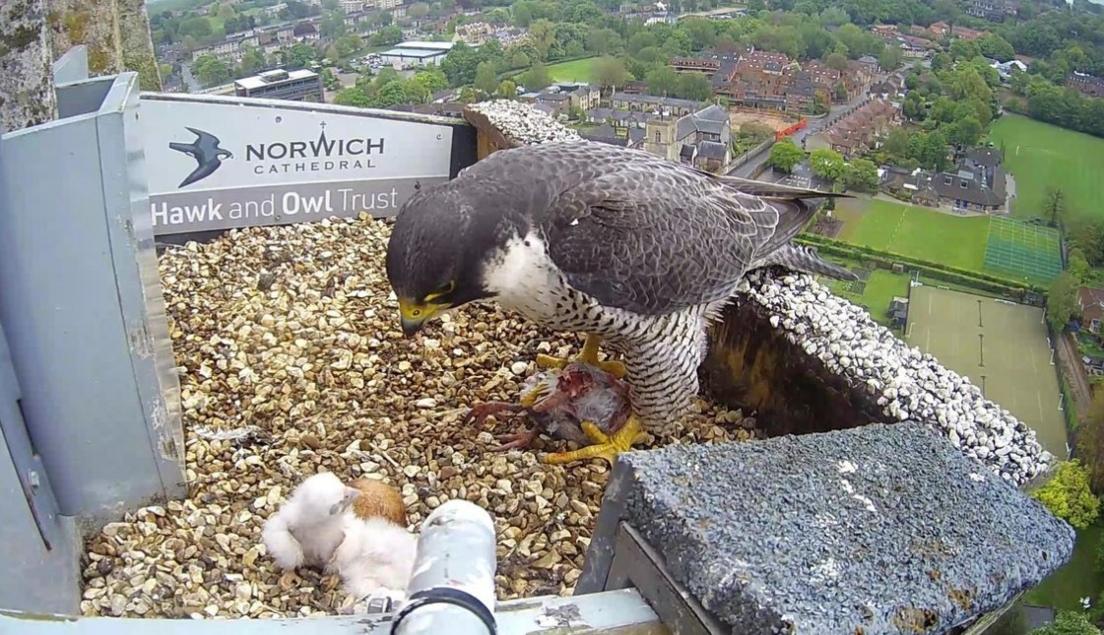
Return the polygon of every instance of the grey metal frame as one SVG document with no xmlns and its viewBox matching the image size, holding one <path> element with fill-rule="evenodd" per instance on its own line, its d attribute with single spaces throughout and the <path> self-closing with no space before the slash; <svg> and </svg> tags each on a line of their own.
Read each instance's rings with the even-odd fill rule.
<svg viewBox="0 0 1104 635">
<path fill-rule="evenodd" d="M 95 527 L 138 507 L 184 494 L 183 447 L 178 381 L 174 372 L 149 219 L 136 73 L 59 85 L 62 119 L 4 135 L 0 167 L 0 321 L 6 329 L 30 438 L 49 474 L 60 513 Z"/>
</svg>

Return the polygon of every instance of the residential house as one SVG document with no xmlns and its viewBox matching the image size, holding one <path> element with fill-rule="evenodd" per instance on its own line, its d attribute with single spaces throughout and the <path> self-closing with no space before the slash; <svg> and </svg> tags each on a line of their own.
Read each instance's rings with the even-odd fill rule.
<svg viewBox="0 0 1104 635">
<path fill-rule="evenodd" d="M 537 93 L 528 93 L 521 96 L 523 100 L 545 105 L 551 107 L 554 116 L 565 115 L 573 109 L 588 111 L 599 106 L 601 99 L 601 93 L 599 88 L 585 83 L 562 83 L 552 85 Z"/>
<path fill-rule="evenodd" d="M 912 35 L 902 34 L 898 38 L 904 58 L 921 59 L 931 57 L 935 51 L 939 49 L 939 45 L 925 38 Z"/>
<path fill-rule="evenodd" d="M 339 5 L 343 12 L 347 14 L 350 13 L 363 11 L 365 8 L 365 0 L 339 0 Z"/>
<path fill-rule="evenodd" d="M 862 68 L 864 72 L 871 76 L 879 73 L 880 67 L 878 59 L 872 56 L 867 55 L 859 58 L 857 62 L 858 67 Z"/>
<path fill-rule="evenodd" d="M 632 94 L 624 92 L 615 92 L 610 99 L 611 105 L 614 109 L 642 112 L 651 112 L 663 114 L 670 116 L 683 116 L 701 109 L 702 103 L 691 100 L 644 94 Z"/>
<path fill-rule="evenodd" d="M 1078 291 L 1078 301 L 1083 327 L 1087 326 L 1090 332 L 1098 336 L 1101 332 L 1101 326 L 1104 321 L 1104 289 L 1085 287 L 1081 287 Z"/>
<path fill-rule="evenodd" d="M 873 34 L 886 41 L 895 41 L 900 33 L 896 24 L 875 24 L 870 27 L 870 32 Z"/>
<path fill-rule="evenodd" d="M 910 171 L 890 166 L 883 167 L 881 171 L 881 188 L 896 194 L 909 196 L 914 203 L 931 206 L 942 205 L 958 210 L 978 211 L 988 213 L 998 213 L 1006 210 L 1006 175 L 1002 166 L 1002 158 L 1000 152 L 994 148 L 978 147 L 961 154 L 956 159 L 954 168 L 945 172 L 933 173 L 918 169 Z"/>
<path fill-rule="evenodd" d="M 491 38 L 494 32 L 494 26 L 488 23 L 480 21 L 467 24 L 461 24 L 456 26 L 454 40 L 463 42 L 471 46 L 479 46 L 483 44 Z"/>
<path fill-rule="evenodd" d="M 597 127 L 581 131 L 579 134 L 584 138 L 593 141 L 621 147 L 626 147 L 627 138 L 619 134 L 615 128 L 609 124 L 602 124 Z"/>
<path fill-rule="evenodd" d="M 588 122 L 598 124 L 607 123 L 619 129 L 628 128 L 644 129 L 649 119 L 660 116 L 652 113 L 637 111 L 628 111 L 611 108 L 595 108 L 587 111 L 586 118 Z"/>
<path fill-rule="evenodd" d="M 719 105 L 712 105 L 695 112 L 680 116 L 669 115 L 654 118 L 647 122 L 644 144 L 645 151 L 667 159 L 693 165 L 699 169 L 716 172 L 722 169 L 731 159 L 731 125 L 727 110 Z"/>
<path fill-rule="evenodd" d="M 1007 62 L 991 61 L 990 66 L 996 70 L 1001 79 L 1006 80 L 1010 78 L 1014 72 L 1026 72 L 1028 67 L 1025 63 L 1019 60 L 1014 59 Z"/>
<path fill-rule="evenodd" d="M 260 8 L 261 15 L 271 18 L 277 18 L 282 10 L 286 9 L 288 5 L 284 1 L 276 4 Z"/>
<path fill-rule="evenodd" d="M 1019 7 L 1018 3 L 1008 0 L 967 0 L 963 11 L 968 15 L 995 22 L 1001 22 L 1007 17 L 1015 17 L 1018 13 Z"/>
<path fill-rule="evenodd" d="M 940 40 L 952 38 L 957 38 L 969 41 L 976 40 L 987 34 L 983 31 L 980 31 L 957 25 L 951 25 L 943 21 L 939 21 L 930 25 L 927 30 L 928 33 L 933 39 Z"/>
<path fill-rule="evenodd" d="M 1066 80 L 1066 86 L 1076 90 L 1089 97 L 1098 98 L 1104 98 L 1104 78 L 1099 77 L 1074 71 Z"/>
<path fill-rule="evenodd" d="M 805 146 L 810 150 L 830 148 L 840 153 L 847 159 L 858 157 L 877 148 L 880 140 L 892 128 L 900 124 L 900 106 L 887 99 L 873 98 L 841 118 L 824 130 L 808 137 Z"/>
<path fill-rule="evenodd" d="M 293 28 L 293 33 L 294 39 L 300 42 L 310 42 L 317 41 L 320 36 L 317 28 L 310 21 L 304 21 L 296 24 Z"/>
</svg>

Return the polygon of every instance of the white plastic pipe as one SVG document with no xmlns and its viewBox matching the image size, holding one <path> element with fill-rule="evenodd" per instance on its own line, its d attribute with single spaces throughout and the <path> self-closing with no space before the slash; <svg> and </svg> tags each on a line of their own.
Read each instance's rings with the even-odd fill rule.
<svg viewBox="0 0 1104 635">
<path fill-rule="evenodd" d="M 422 526 L 412 580 L 407 589 L 408 599 L 396 614 L 392 635 L 492 635 L 495 631 L 494 623 L 496 555 L 494 526 L 490 515 L 480 507 L 467 501 L 453 500 L 441 505 L 428 516 Z"/>
</svg>

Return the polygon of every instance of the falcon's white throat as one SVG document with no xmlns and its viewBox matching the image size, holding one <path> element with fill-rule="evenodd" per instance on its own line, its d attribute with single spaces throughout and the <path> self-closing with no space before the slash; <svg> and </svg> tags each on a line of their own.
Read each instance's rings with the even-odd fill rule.
<svg viewBox="0 0 1104 635">
<path fill-rule="evenodd" d="M 557 299 L 569 292 L 564 286 L 554 265 L 548 255 L 545 243 L 533 232 L 523 237 L 515 236 L 489 255 L 482 272 L 484 287 L 496 295 L 498 301 L 503 307 L 517 311 L 538 322 L 548 324 L 557 322 Z"/>
</svg>

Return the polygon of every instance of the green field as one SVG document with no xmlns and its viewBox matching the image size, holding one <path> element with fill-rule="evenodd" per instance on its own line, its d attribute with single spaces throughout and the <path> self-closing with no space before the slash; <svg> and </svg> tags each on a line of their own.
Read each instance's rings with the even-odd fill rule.
<svg viewBox="0 0 1104 635">
<path fill-rule="evenodd" d="M 836 238 L 854 244 L 967 270 L 986 273 L 1018 281 L 1025 280 L 1046 286 L 1062 271 L 1058 232 L 1051 228 L 998 217 L 981 216 L 961 217 L 906 204 L 878 199 L 847 199 L 838 204 L 834 216 L 845 223 Z"/>
<path fill-rule="evenodd" d="M 593 81 L 592 73 L 593 65 L 598 58 L 592 57 L 583 59 L 576 60 L 549 65 L 547 69 L 552 80 L 556 82 L 589 82 Z"/>
<path fill-rule="evenodd" d="M 1048 187 L 1060 188 L 1065 195 L 1066 211 L 1071 217 L 1084 216 L 1104 217 L 1104 183 L 1100 177 L 1104 172 L 1104 139 L 1072 131 L 1017 115 L 1005 115 L 993 124 L 990 134 L 991 142 L 1004 149 L 1004 166 L 1014 175 L 1017 195 L 1012 204 L 1013 214 L 1021 218 L 1044 216 L 1044 198 Z"/>
<path fill-rule="evenodd" d="M 821 283 L 826 283 L 833 292 L 866 309 L 874 320 L 882 325 L 889 326 L 890 322 L 887 312 L 892 298 L 896 296 L 908 297 L 909 276 L 905 274 L 897 274 L 887 270 L 875 269 L 863 280 L 853 282 L 822 278 Z M 860 272 L 854 263 L 840 263 L 858 273 Z"/>
<path fill-rule="evenodd" d="M 1025 595 L 1025 601 L 1031 604 L 1073 610 L 1080 610 L 1080 598 L 1085 597 L 1093 598 L 1094 602 L 1104 588 L 1104 574 L 1095 568 L 1097 545 L 1104 540 L 1104 525 L 1099 523 L 1078 532 L 1073 554 L 1070 561 Z"/>
<path fill-rule="evenodd" d="M 838 203 L 834 216 L 846 222 L 837 239 L 855 244 L 964 269 L 982 271 L 989 218 L 981 216 L 964 218 L 905 204 L 875 199 L 846 199 Z"/>
<path fill-rule="evenodd" d="M 1002 300 L 924 285 L 911 289 L 905 341 L 934 356 L 948 368 L 968 377 L 988 398 L 1001 405 L 1034 430 L 1041 445 L 1057 457 L 1065 458 L 1067 438 L 1064 416 L 1059 407 L 1059 390 L 1057 374 L 1041 308 L 1017 304 Z"/>
</svg>

